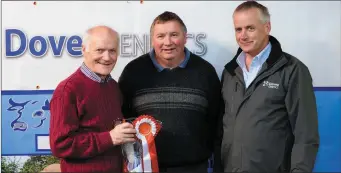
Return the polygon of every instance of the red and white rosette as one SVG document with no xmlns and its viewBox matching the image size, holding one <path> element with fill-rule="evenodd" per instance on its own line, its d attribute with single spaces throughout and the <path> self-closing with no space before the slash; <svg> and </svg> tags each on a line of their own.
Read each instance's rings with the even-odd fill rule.
<svg viewBox="0 0 341 173">
<path fill-rule="evenodd" d="M 161 123 L 156 120 L 151 116 L 147 115 L 141 115 L 133 121 L 133 124 L 136 130 L 137 131 L 136 136 L 140 141 L 141 139 L 142 146 L 142 150 L 143 154 L 142 158 L 143 162 L 142 161 L 143 171 L 146 172 L 159 172 L 157 156 L 154 137 L 157 135 L 161 128 Z"/>
</svg>

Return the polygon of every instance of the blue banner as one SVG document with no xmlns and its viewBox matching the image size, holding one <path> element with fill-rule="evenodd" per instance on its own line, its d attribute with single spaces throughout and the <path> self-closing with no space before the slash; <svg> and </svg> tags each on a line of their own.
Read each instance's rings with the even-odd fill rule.
<svg viewBox="0 0 341 173">
<path fill-rule="evenodd" d="M 38 145 L 38 137 L 40 141 L 44 137 L 48 136 L 49 132 L 50 112 L 50 101 L 53 91 L 2 91 L 2 120 L 1 124 L 2 132 L 2 155 L 34 155 L 51 154 L 49 148 L 45 148 L 47 144 L 43 145 Z M 45 143 L 47 140 L 49 138 L 45 138 Z"/>
<path fill-rule="evenodd" d="M 46 141 L 48 138 L 49 133 L 50 111 L 49 103 L 53 92 L 52 90 L 35 90 L 33 91 L 2 91 L 2 155 L 50 155 L 51 151 L 46 148 Z M 320 145 L 315 165 L 314 172 L 341 172 L 341 124 L 341 87 L 321 87 L 319 88 L 315 88 L 315 93 L 317 102 L 319 131 L 320 137 Z M 208 171 L 211 172 L 213 162 L 212 157 L 209 161 Z M 45 145 L 39 145 L 38 139 L 43 140 Z"/>
</svg>

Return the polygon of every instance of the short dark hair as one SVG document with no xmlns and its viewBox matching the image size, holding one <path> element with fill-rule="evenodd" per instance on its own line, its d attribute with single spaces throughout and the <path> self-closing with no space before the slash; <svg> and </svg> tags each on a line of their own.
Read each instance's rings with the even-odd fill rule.
<svg viewBox="0 0 341 173">
<path fill-rule="evenodd" d="M 251 0 L 244 2 L 238 6 L 235 10 L 235 12 L 238 12 L 251 9 L 254 8 L 258 9 L 260 12 L 262 16 L 261 15 L 262 19 L 261 19 L 265 24 L 265 22 L 269 22 L 270 20 L 270 15 L 268 10 L 267 7 L 266 7 L 259 3 L 255 1 Z"/>
<path fill-rule="evenodd" d="M 183 31 L 186 33 L 187 33 L 187 29 L 186 26 L 182 20 L 178 15 L 174 13 L 169 11 L 166 11 L 156 17 L 153 22 L 150 28 L 150 34 L 152 34 L 154 27 L 156 24 L 160 24 L 165 23 L 171 21 L 175 21 L 179 22 L 182 27 L 183 27 Z"/>
</svg>

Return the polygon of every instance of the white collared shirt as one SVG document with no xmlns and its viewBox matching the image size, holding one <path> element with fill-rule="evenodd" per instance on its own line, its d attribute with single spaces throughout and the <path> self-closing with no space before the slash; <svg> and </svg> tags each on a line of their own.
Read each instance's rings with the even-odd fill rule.
<svg viewBox="0 0 341 173">
<path fill-rule="evenodd" d="M 236 60 L 238 64 L 241 68 L 243 72 L 243 75 L 245 83 L 245 88 L 248 88 L 249 86 L 256 77 L 261 68 L 263 64 L 267 59 L 268 58 L 271 51 L 271 43 L 269 42 L 267 46 L 257 55 L 253 58 L 250 66 L 248 71 L 246 67 L 246 63 L 245 58 L 246 60 L 245 52 L 241 52 L 237 58 L 237 60 Z"/>
</svg>

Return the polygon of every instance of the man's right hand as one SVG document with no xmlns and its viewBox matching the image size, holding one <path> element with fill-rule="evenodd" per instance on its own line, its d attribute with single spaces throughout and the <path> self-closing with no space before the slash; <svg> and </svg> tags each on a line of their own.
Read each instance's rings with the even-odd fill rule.
<svg viewBox="0 0 341 173">
<path fill-rule="evenodd" d="M 114 145 L 119 145 L 130 142 L 134 142 L 135 141 L 135 137 L 136 131 L 134 128 L 132 124 L 126 122 L 118 125 L 113 129 L 109 132 Z"/>
</svg>

